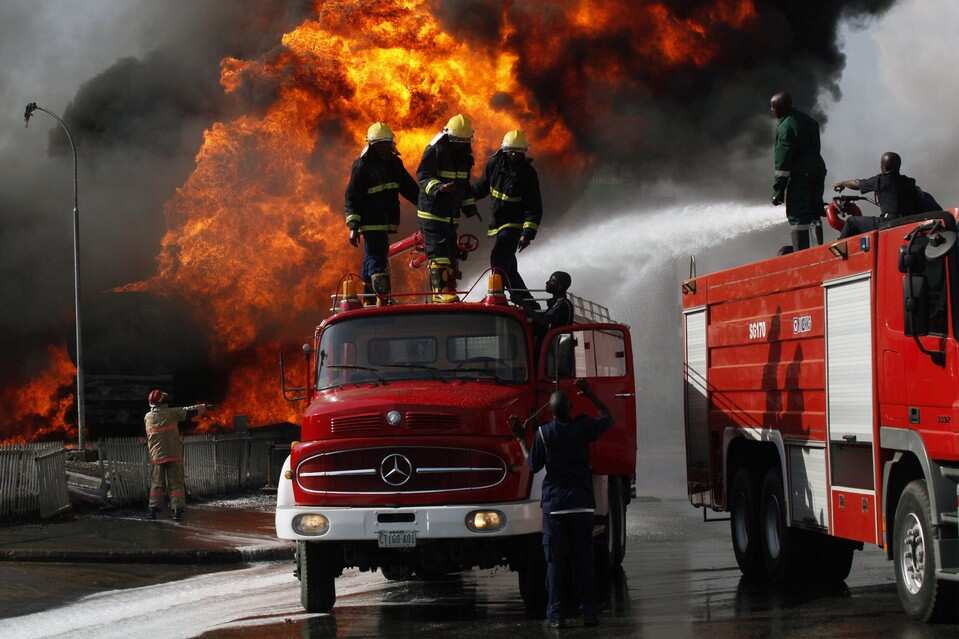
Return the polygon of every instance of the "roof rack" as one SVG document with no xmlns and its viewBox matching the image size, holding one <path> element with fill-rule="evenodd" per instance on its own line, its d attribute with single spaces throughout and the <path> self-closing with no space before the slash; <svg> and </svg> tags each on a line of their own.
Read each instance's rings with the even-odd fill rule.
<svg viewBox="0 0 959 639">
<path fill-rule="evenodd" d="M 613 322 L 608 307 L 596 303 L 579 296 L 571 294 L 567 294 L 568 299 L 572 302 L 574 310 L 574 316 L 577 320 L 592 322 Z"/>
</svg>

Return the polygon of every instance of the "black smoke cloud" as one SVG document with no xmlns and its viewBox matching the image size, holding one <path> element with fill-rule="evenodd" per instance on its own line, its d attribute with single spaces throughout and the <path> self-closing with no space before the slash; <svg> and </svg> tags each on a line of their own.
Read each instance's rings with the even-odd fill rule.
<svg viewBox="0 0 959 639">
<path fill-rule="evenodd" d="M 21 123 L 22 105 L 34 99 L 63 110 L 81 148 L 81 200 L 89 364 L 93 372 L 197 371 L 206 365 L 205 337 L 178 301 L 104 294 L 113 287 L 151 276 L 165 226 L 161 206 L 189 174 L 205 128 L 213 121 L 270 101 L 270 87 L 258 87 L 263 95 L 242 94 L 239 106 L 219 86 L 220 61 L 227 55 L 246 59 L 270 54 L 282 35 L 311 11 L 312 3 L 228 3 L 211 0 L 173 4 L 134 0 L 121 10 L 104 1 L 98 19 L 112 26 L 97 37 L 79 42 L 63 37 L 75 16 L 57 21 L 46 14 L 72 10 L 60 4 L 45 11 L 25 0 L 0 7 L 0 96 L 7 112 L 0 135 L 0 306 L 12 310 L 0 315 L 0 383 L 8 384 L 35 375 L 47 343 L 72 343 L 72 290 L 69 161 L 65 140 L 56 128 L 50 130 L 50 155 L 28 154 Z M 557 114 L 571 131 L 579 148 L 592 153 L 635 186 L 670 177 L 698 190 L 730 196 L 765 194 L 769 167 L 752 170 L 768 150 L 770 131 L 764 110 L 770 93 L 783 87 L 792 91 L 798 104 L 808 108 L 822 89 L 838 95 L 837 82 L 845 61 L 835 39 L 841 18 L 867 20 L 884 12 L 895 0 L 848 0 L 832 2 L 755 1 L 759 19 L 744 32 L 729 29 L 710 32 L 720 54 L 704 68 L 680 65 L 665 73 L 634 47 L 653 34 L 630 31 L 644 28 L 627 20 L 591 36 L 568 40 L 553 59 L 540 61 L 537 48 L 552 27 L 564 22 L 567 3 L 503 3 L 491 0 L 435 0 L 433 9 L 451 32 L 479 47 L 505 46 L 519 55 L 519 81 L 531 91 L 538 111 Z M 599 60 L 624 66 L 628 81 L 614 87 L 599 80 L 593 72 Z M 675 16 L 699 16 L 712 4 L 710 0 L 665 1 Z M 62 94 L 79 68 L 89 77 L 72 97 Z M 50 60 L 48 50 L 60 41 L 71 45 L 59 53 L 73 58 L 70 64 Z M 504 5 L 515 32 L 501 45 Z M 509 95 L 495 97 L 499 109 L 516 108 Z M 99 72 L 91 72 L 80 61 L 105 60 Z M 547 208 L 558 217 L 565 208 L 557 197 Z M 44 124 L 39 114 L 28 132 L 35 138 Z M 543 170 L 545 181 L 560 181 Z"/>
<path fill-rule="evenodd" d="M 770 126 L 766 113 L 769 96 L 777 90 L 789 90 L 800 108 L 813 111 L 822 90 L 840 98 L 838 82 L 846 60 L 836 39 L 841 19 L 866 22 L 888 11 L 896 0 L 839 0 L 828 2 L 797 2 L 793 0 L 755 0 L 756 17 L 740 28 L 714 23 L 702 45 L 716 47 L 716 56 L 705 65 L 679 64 L 666 67 L 651 57 L 647 44 L 657 36 L 641 12 L 642 3 L 615 0 L 595 5 L 616 11 L 617 18 L 588 35 L 565 37 L 562 48 L 548 61 L 540 60 L 539 50 L 552 33 L 569 23 L 570 3 L 512 3 L 504 13 L 504 4 L 495 0 L 437 0 L 435 10 L 447 27 L 459 36 L 483 46 L 508 48 L 519 55 L 519 81 L 532 92 L 539 110 L 558 114 L 571 130 L 578 146 L 643 183 L 678 175 L 683 182 L 710 186 L 731 197 L 766 192 L 769 171 L 743 173 L 741 159 L 764 155 L 770 146 Z M 705 24 L 715 0 L 673 0 L 656 4 L 667 5 L 674 20 L 693 19 Z M 611 83 L 602 75 L 604 67 L 623 68 L 619 82 Z M 501 44 L 504 20 L 512 25 L 514 32 Z M 815 113 L 825 123 L 825 113 Z"/>
</svg>

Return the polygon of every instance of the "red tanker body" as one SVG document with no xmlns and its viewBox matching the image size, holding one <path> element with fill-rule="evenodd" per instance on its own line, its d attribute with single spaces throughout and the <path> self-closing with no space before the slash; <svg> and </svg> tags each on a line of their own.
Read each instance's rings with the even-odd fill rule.
<svg viewBox="0 0 959 639">
<path fill-rule="evenodd" d="M 491 277 L 491 291 L 484 302 L 443 304 L 403 303 L 363 308 L 350 293 L 334 302 L 335 313 L 317 328 L 313 343 L 307 346 L 310 375 L 305 388 L 301 442 L 294 444 L 278 489 L 276 524 L 279 537 L 297 541 L 297 572 L 301 581 L 303 606 L 310 611 L 329 611 L 335 600 L 334 580 L 344 568 L 381 569 L 388 578 L 406 578 L 415 573 L 425 578 L 475 567 L 508 566 L 519 573 L 520 589 L 530 613 L 541 613 L 545 603 L 545 565 L 541 542 L 542 513 L 539 502 L 542 474 L 532 475 L 516 430 L 528 420 L 525 445 L 530 446 L 540 410 L 556 383 L 585 411 L 585 400 L 576 396 L 574 380 L 585 377 L 614 413 L 617 424 L 592 450 L 598 521 L 597 556 L 608 565 L 621 563 L 625 549 L 625 513 L 635 475 L 636 429 L 633 368 L 629 327 L 611 322 L 604 308 L 576 299 L 577 324 L 541 331 L 525 311 L 507 304 L 498 277 Z M 393 302 L 418 298 L 396 294 Z"/>
<path fill-rule="evenodd" d="M 688 492 L 693 505 L 729 512 L 736 560 L 747 577 L 776 581 L 804 578 L 844 579 L 849 574 L 854 550 L 866 543 L 881 546 L 894 561 L 900 597 L 909 615 L 924 620 L 953 618 L 959 606 L 959 329 L 959 262 L 955 245 L 957 211 L 904 218 L 874 231 L 828 245 L 688 280 L 683 286 L 686 435 Z"/>
</svg>

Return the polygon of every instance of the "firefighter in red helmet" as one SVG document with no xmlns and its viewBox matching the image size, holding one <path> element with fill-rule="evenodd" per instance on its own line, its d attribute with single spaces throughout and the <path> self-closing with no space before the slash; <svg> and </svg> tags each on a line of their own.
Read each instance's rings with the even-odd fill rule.
<svg viewBox="0 0 959 639">
<path fill-rule="evenodd" d="M 201 404 L 185 407 L 172 407 L 168 405 L 170 395 L 156 388 L 149 393 L 148 398 L 150 409 L 145 416 L 145 426 L 149 455 L 152 468 L 149 498 L 149 514 L 154 520 L 163 503 L 164 497 L 168 494 L 173 518 L 178 521 L 182 518 L 185 501 L 185 491 L 183 457 L 183 446 L 179 431 L 179 423 L 193 416 L 204 414 L 209 405 Z"/>
</svg>

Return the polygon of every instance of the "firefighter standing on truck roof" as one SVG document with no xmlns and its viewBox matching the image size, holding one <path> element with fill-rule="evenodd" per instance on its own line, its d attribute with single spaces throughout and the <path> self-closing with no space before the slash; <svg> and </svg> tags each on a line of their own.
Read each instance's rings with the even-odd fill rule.
<svg viewBox="0 0 959 639">
<path fill-rule="evenodd" d="M 564 607 L 563 594 L 571 591 L 563 586 L 568 578 L 578 593 L 586 626 L 598 625 L 595 609 L 593 541 L 592 536 L 595 506 L 591 466 L 589 462 L 590 445 L 613 425 L 613 419 L 607 406 L 593 393 L 586 380 L 580 379 L 576 383 L 580 393 L 589 399 L 599 411 L 598 419 L 583 415 L 572 418 L 569 400 L 560 390 L 551 394 L 550 405 L 554 419 L 538 428 L 529 457 L 529 464 L 534 474 L 546 467 L 546 475 L 542 483 L 543 541 L 547 567 L 548 597 L 547 617 L 550 625 L 557 628 L 566 627 L 562 614 Z M 565 574 L 567 566 L 572 567 L 572 575 Z"/>
<path fill-rule="evenodd" d="M 915 179 L 901 174 L 901 157 L 895 152 L 886 152 L 881 156 L 880 167 L 881 173 L 868 178 L 846 180 L 837 182 L 832 186 L 837 193 L 847 188 L 865 193 L 874 193 L 876 202 L 880 209 L 880 217 L 864 217 L 856 216 L 847 218 L 840 237 L 844 238 L 875 229 L 881 221 L 932 211 L 941 211 L 941 207 L 934 197 L 917 186 Z"/>
<path fill-rule="evenodd" d="M 467 218 L 478 215 L 470 183 L 470 174 L 473 164 L 471 144 L 473 133 L 472 123 L 466 116 L 459 114 L 451 118 L 441 133 L 436 136 L 425 149 L 416 175 L 420 188 L 417 215 L 427 254 L 432 298 L 434 302 L 458 302 L 456 291 L 456 275 L 458 254 L 457 239 L 457 226 L 461 211 Z"/>
<path fill-rule="evenodd" d="M 145 427 L 151 466 L 151 483 L 149 497 L 149 515 L 153 519 L 163 505 L 164 497 L 168 493 L 173 520 L 181 520 L 185 505 L 185 491 L 183 457 L 183 446 L 178 427 L 179 423 L 195 415 L 203 415 L 208 406 L 204 404 L 179 408 L 168 406 L 169 395 L 159 390 L 154 390 L 149 393 L 148 400 L 151 409 L 145 416 Z"/>
<path fill-rule="evenodd" d="M 820 152 L 820 130 L 818 122 L 810 116 L 793 108 L 791 96 L 787 93 L 777 93 L 770 101 L 770 112 L 778 121 L 775 140 L 774 157 L 775 176 L 773 190 L 772 203 L 777 206 L 785 202 L 788 221 L 793 227 L 791 234 L 792 246 L 795 251 L 809 248 L 809 230 L 812 225 L 818 225 L 823 212 L 823 197 L 825 186 L 826 167 Z"/>
<path fill-rule="evenodd" d="M 374 293 L 378 305 L 388 304 L 390 295 L 389 254 L 389 234 L 397 232 L 400 220 L 399 194 L 416 206 L 420 189 L 406 169 L 396 149 L 392 130 L 385 122 L 377 122 L 369 127 L 365 146 L 359 158 L 354 162 L 345 196 L 346 223 L 349 229 L 349 241 L 355 247 L 359 242 L 359 234 L 363 235 L 364 253 L 362 276 L 365 286 L 364 303 L 371 304 Z"/>
<path fill-rule="evenodd" d="M 521 252 L 535 239 L 542 216 L 542 201 L 537 173 L 527 155 L 528 143 L 525 134 L 518 129 L 505 133 L 500 149 L 487 162 L 483 176 L 473 187 L 474 197 L 480 199 L 490 195 L 492 199 L 492 215 L 487 236 L 496 238 L 490 257 L 490 266 L 504 275 L 514 303 L 538 309 L 539 305 L 535 302 L 518 270 L 516 255 L 517 250 Z"/>
</svg>

